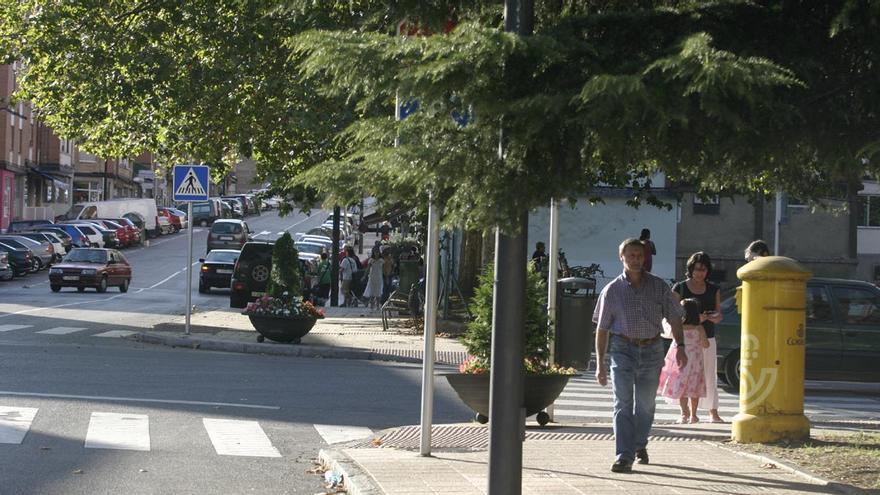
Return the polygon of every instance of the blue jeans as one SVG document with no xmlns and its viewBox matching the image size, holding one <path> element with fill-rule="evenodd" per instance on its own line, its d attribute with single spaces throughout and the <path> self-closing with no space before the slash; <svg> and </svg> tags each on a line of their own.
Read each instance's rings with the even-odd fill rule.
<svg viewBox="0 0 880 495">
<path fill-rule="evenodd" d="M 614 396 L 613 426 L 615 438 L 617 460 L 634 461 L 636 450 L 647 448 L 647 440 L 654 418 L 659 377 L 664 361 L 665 356 L 662 339 L 658 339 L 655 343 L 644 346 L 638 346 L 617 335 L 612 334 L 610 338 L 609 350 L 611 365 L 610 371 Z"/>
</svg>

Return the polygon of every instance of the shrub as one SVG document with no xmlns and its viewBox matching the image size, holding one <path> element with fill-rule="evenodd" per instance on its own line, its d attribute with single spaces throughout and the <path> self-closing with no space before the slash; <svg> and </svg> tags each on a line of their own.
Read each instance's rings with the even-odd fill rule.
<svg viewBox="0 0 880 495">
<path fill-rule="evenodd" d="M 276 298 L 286 297 L 292 299 L 302 297 L 302 275 L 297 251 L 293 240 L 289 233 L 286 233 L 275 242 L 272 255 L 272 267 L 269 281 L 267 287 L 267 294 Z"/>
</svg>

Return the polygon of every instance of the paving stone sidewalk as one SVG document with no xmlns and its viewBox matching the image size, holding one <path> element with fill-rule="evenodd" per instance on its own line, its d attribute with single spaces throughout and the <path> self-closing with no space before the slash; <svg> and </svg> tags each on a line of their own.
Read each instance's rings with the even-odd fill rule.
<svg viewBox="0 0 880 495">
<path fill-rule="evenodd" d="M 649 448 L 652 464 L 635 466 L 632 474 L 616 474 L 609 471 L 614 457 L 613 437 L 609 425 L 589 425 L 580 427 L 529 427 L 523 449 L 522 493 L 547 495 L 644 493 L 653 495 L 713 493 L 736 494 L 783 494 L 858 493 L 853 487 L 831 483 L 772 459 L 738 453 L 724 446 L 723 442 L 707 440 L 725 432 L 655 429 Z M 485 426 L 459 425 L 434 425 L 435 437 L 458 429 L 457 438 L 466 439 L 459 448 L 454 448 L 448 440 L 438 439 L 443 448 L 434 448 L 430 457 L 419 456 L 417 436 L 415 443 L 393 441 L 397 437 L 413 438 L 414 427 L 403 427 L 407 434 L 398 435 L 399 429 L 392 430 L 375 440 L 321 451 L 320 458 L 325 467 L 344 477 L 346 493 L 354 495 L 417 495 L 438 494 L 475 495 L 487 493 L 488 452 L 485 445 L 474 445 L 473 437 L 486 436 Z"/>
<path fill-rule="evenodd" d="M 327 317 L 318 321 L 313 329 L 296 345 L 268 341 L 257 343 L 257 334 L 247 317 L 232 309 L 200 311 L 191 316 L 191 335 L 185 335 L 185 316 L 179 316 L 168 322 L 157 324 L 151 329 L 137 333 L 129 338 L 147 343 L 212 350 L 311 357 L 383 360 L 418 363 L 422 362 L 424 339 L 420 331 L 414 330 L 408 318 L 391 318 L 388 330 L 383 332 L 381 317 L 378 311 L 365 308 L 338 308 L 326 308 Z M 438 364 L 458 364 L 466 358 L 465 348 L 456 338 L 443 336 L 441 332 L 435 340 L 435 352 Z"/>
</svg>

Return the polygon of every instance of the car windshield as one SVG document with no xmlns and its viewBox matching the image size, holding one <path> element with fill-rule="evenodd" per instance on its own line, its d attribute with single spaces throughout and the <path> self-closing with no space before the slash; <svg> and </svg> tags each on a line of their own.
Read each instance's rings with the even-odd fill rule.
<svg viewBox="0 0 880 495">
<path fill-rule="evenodd" d="M 0 238 L 0 242 L 1 241 L 6 244 L 13 247 L 25 249 L 29 249 L 31 248 L 20 242 L 14 239 L 2 238 Z"/>
<path fill-rule="evenodd" d="M 297 243 L 296 247 L 298 251 L 306 253 L 319 254 L 323 251 L 323 247 L 319 245 L 315 244 L 307 243 Z"/>
<path fill-rule="evenodd" d="M 215 234 L 238 234 L 242 232 L 242 228 L 240 224 L 227 222 L 217 222 L 212 227 L 211 232 Z"/>
<path fill-rule="evenodd" d="M 63 259 L 67 262 L 103 263 L 107 262 L 107 252 L 102 250 L 84 249 L 74 249 Z"/>
<path fill-rule="evenodd" d="M 219 262 L 234 263 L 238 257 L 240 253 L 239 252 L 223 251 L 214 250 L 209 253 L 205 259 L 206 261 L 213 262 Z"/>
</svg>

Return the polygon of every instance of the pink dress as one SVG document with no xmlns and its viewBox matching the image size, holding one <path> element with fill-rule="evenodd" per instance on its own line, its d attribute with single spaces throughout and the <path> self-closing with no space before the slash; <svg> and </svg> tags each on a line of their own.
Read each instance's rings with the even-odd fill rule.
<svg viewBox="0 0 880 495">
<path fill-rule="evenodd" d="M 701 341 L 702 326 L 684 325 L 684 340 L 688 364 L 683 368 L 678 368 L 675 357 L 678 346 L 673 341 L 665 358 L 665 362 L 660 374 L 660 378 L 657 395 L 664 397 L 669 403 L 676 403 L 679 398 L 701 398 L 706 396 L 706 386 L 703 368 L 703 349 Z"/>
</svg>

